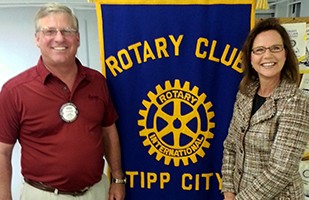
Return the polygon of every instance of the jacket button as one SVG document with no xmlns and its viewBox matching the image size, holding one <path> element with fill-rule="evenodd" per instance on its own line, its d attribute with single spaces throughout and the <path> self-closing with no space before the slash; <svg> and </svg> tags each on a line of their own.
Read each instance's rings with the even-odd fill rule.
<svg viewBox="0 0 309 200">
<path fill-rule="evenodd" d="M 241 127 L 241 132 L 244 133 L 245 131 L 245 127 Z"/>
</svg>

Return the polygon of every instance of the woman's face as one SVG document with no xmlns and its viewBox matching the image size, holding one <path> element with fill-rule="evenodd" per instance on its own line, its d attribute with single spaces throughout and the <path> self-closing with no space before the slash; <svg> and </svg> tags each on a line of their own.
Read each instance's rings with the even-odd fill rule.
<svg viewBox="0 0 309 200">
<path fill-rule="evenodd" d="M 260 80 L 280 79 L 280 73 L 284 65 L 286 58 L 286 51 L 285 51 L 282 39 L 280 35 L 277 31 L 273 30 L 270 30 L 259 33 L 253 41 L 251 56 L 251 63 L 253 67 L 258 74 Z"/>
</svg>

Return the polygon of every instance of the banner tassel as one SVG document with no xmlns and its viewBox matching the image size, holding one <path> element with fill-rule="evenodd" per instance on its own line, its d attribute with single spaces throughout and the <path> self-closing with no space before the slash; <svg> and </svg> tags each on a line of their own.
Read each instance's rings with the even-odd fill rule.
<svg viewBox="0 0 309 200">
<path fill-rule="evenodd" d="M 257 0 L 256 9 L 259 10 L 268 10 L 269 9 L 268 0 Z"/>
</svg>

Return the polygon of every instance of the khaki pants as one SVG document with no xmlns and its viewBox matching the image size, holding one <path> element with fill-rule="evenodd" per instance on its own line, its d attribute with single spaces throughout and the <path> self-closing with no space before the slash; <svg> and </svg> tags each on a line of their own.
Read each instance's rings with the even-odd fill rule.
<svg viewBox="0 0 309 200">
<path fill-rule="evenodd" d="M 89 189 L 84 195 L 80 196 L 61 195 L 50 192 L 44 191 L 36 188 L 26 183 L 23 183 L 20 200 L 107 200 L 108 198 L 109 184 L 110 186 L 108 179 L 106 175 L 103 175 L 101 181 L 97 183 L 91 187 Z"/>
</svg>

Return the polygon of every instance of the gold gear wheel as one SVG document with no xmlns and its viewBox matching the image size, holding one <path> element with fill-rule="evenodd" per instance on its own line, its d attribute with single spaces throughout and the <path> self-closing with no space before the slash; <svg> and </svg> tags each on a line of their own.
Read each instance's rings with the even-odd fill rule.
<svg viewBox="0 0 309 200">
<path fill-rule="evenodd" d="M 148 153 L 152 155 L 156 152 L 156 160 L 160 161 L 164 156 L 164 164 L 169 165 L 172 159 L 174 162 L 174 166 L 179 166 L 181 160 L 186 167 L 189 163 L 188 158 L 195 164 L 197 161 L 196 154 L 203 158 L 205 155 L 203 148 L 209 148 L 210 144 L 207 140 L 213 138 L 214 134 L 209 131 L 215 127 L 215 123 L 210 121 L 214 116 L 214 112 L 208 110 L 213 106 L 211 102 L 204 103 L 206 99 L 206 95 L 204 93 L 198 96 L 198 87 L 194 86 L 192 90 L 190 90 L 190 83 L 186 81 L 182 88 L 179 80 L 176 78 L 173 88 L 169 80 L 165 82 L 165 90 L 159 85 L 156 86 L 156 94 L 150 91 L 147 96 L 149 97 L 150 101 L 144 100 L 142 103 L 146 109 L 138 112 L 144 118 L 138 121 L 138 125 L 144 128 L 139 132 L 139 136 L 146 137 L 142 144 L 145 146 L 150 146 Z M 202 118 L 199 112 L 203 108 L 203 114 L 206 114 L 207 126 L 206 130 L 202 131 Z M 190 130 L 189 123 L 193 120 L 195 120 L 196 124 L 195 130 Z M 169 113 L 165 111 L 167 106 L 172 106 L 173 113 Z M 184 106 L 191 107 L 190 112 L 184 113 Z M 164 126 L 158 123 L 159 120 L 164 121 Z M 181 137 L 186 137 L 186 142 L 181 141 Z M 165 138 L 172 138 L 173 144 Z M 156 108 L 155 111 L 151 108 Z"/>
</svg>

